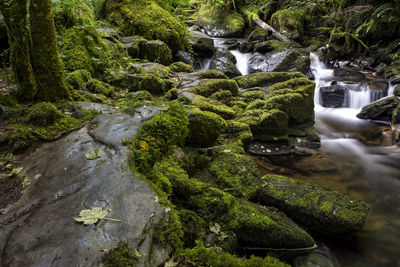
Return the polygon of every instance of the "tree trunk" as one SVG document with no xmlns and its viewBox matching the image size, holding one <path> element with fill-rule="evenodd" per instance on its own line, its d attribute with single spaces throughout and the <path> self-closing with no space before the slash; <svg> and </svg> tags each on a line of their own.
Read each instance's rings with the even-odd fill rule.
<svg viewBox="0 0 400 267">
<path fill-rule="evenodd" d="M 38 83 L 39 89 L 35 99 L 47 101 L 55 101 L 66 98 L 69 96 L 67 83 L 66 83 L 63 71 L 63 66 L 58 51 L 55 29 L 53 13 L 51 0 L 30 0 L 30 11 L 31 33 L 32 45 L 31 52 L 32 62 Z"/>
<path fill-rule="evenodd" d="M 30 40 L 30 36 L 27 25 L 27 4 L 26 0 L 0 0 L 0 10 L 3 15 L 5 24 L 7 28 L 7 32 L 10 48 L 10 61 L 17 85 L 17 98 L 21 101 L 32 101 L 37 93 L 37 85 L 33 69 L 31 62 L 30 51 L 31 44 Z"/>
</svg>

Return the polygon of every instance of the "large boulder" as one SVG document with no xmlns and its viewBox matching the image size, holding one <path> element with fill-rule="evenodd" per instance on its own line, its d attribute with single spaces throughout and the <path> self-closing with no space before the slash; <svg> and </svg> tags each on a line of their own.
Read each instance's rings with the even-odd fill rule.
<svg viewBox="0 0 400 267">
<path fill-rule="evenodd" d="M 117 26 L 119 31 L 122 36 L 140 35 L 149 40 L 161 40 L 170 48 L 175 52 L 182 50 L 186 51 L 189 47 L 188 31 L 182 21 L 172 15 L 166 10 L 161 7 L 156 1 L 150 0 L 129 0 L 125 1 L 113 0 L 105 0 L 103 7 L 103 13 L 107 21 L 113 25 Z"/>
<path fill-rule="evenodd" d="M 259 199 L 262 204 L 276 207 L 284 211 L 293 219 L 298 222 L 307 226 L 312 230 L 334 235 L 345 235 L 361 229 L 365 222 L 370 207 L 365 202 L 353 199 L 336 192 L 325 189 L 312 184 L 295 180 L 287 177 L 275 175 L 267 175 L 262 178 L 262 188 Z"/>
<path fill-rule="evenodd" d="M 230 78 L 237 77 L 235 76 L 240 76 L 241 74 L 236 67 L 236 60 L 232 53 L 229 50 L 225 49 L 218 49 L 215 55 L 210 64 L 209 70 L 210 69 L 215 69 L 223 73 Z"/>
<path fill-rule="evenodd" d="M 357 115 L 358 118 L 363 119 L 377 120 L 386 121 L 391 121 L 393 111 L 397 106 L 399 102 L 399 101 L 396 96 L 391 96 L 393 97 L 388 97 L 371 103 L 368 105 L 363 107 L 361 111 Z"/>
<path fill-rule="evenodd" d="M 293 78 L 297 78 L 304 77 L 301 73 L 297 72 L 272 72 L 270 73 L 256 73 L 244 76 L 236 77 L 233 79 L 236 81 L 240 88 L 244 88 L 263 87 L 270 86 L 276 83 L 282 82 Z"/>
<path fill-rule="evenodd" d="M 343 107 L 345 103 L 345 97 L 347 93 L 348 89 L 338 85 L 332 85 L 330 86 L 322 87 L 320 88 L 320 92 L 322 100 L 322 106 L 327 107 Z"/>
<path fill-rule="evenodd" d="M 227 14 L 223 11 L 210 7 L 206 5 L 203 5 L 198 14 L 198 24 L 203 27 L 204 27 L 208 35 L 215 37 L 240 37 L 244 33 L 245 27 L 245 21 L 243 17 L 239 13 L 235 11 L 231 11 Z"/>
<path fill-rule="evenodd" d="M 310 61 L 309 57 L 308 52 L 302 49 L 288 49 L 280 51 L 278 50 L 266 53 L 267 54 L 255 53 L 250 57 L 249 62 L 249 67 L 250 73 L 259 72 L 273 72 L 286 71 L 290 72 L 297 71 L 301 72 L 305 75 L 309 70 Z"/>
<path fill-rule="evenodd" d="M 198 56 L 205 57 L 210 57 L 214 55 L 215 49 L 214 44 L 214 40 L 207 35 L 199 31 L 191 31 L 191 37 L 190 42 L 192 46 L 194 51 Z"/>
<path fill-rule="evenodd" d="M 224 119 L 220 116 L 214 113 L 207 111 L 202 111 L 194 109 L 189 111 L 187 115 L 189 120 L 189 134 L 186 141 L 189 146 L 196 147 L 210 147 L 214 145 L 216 140 L 222 132 L 223 132 L 227 125 Z"/>
<path fill-rule="evenodd" d="M 23 159 L 23 175 L 27 180 L 23 197 L 0 215 L 2 230 L 0 236 L 0 252 L 2 256 L 2 266 L 99 266 L 104 252 L 116 247 L 120 241 L 129 242 L 132 254 L 136 249 L 142 256 L 137 264 L 142 265 L 157 266 L 166 260 L 170 251 L 152 242 L 155 228 L 168 219 L 168 215 L 158 202 L 156 196 L 150 187 L 133 173 L 128 166 L 130 152 L 128 148 L 121 143 L 124 138 L 133 138 L 144 123 L 143 119 L 159 112 L 162 108 L 150 107 L 141 109 L 134 117 L 124 114 L 100 114 L 89 127 L 85 127 L 60 140 L 44 144 L 35 151 Z M 94 225 L 84 225 L 75 221 L 81 210 L 94 208 L 99 206 L 108 213 L 107 217 L 121 220 L 122 222 L 100 220 Z M 98 158 L 89 160 L 84 154 L 91 153 L 96 149 L 103 151 Z"/>
<path fill-rule="evenodd" d="M 121 41 L 128 53 L 132 58 L 137 58 L 146 59 L 152 62 L 156 62 L 165 65 L 171 64 L 172 60 L 172 53 L 168 46 L 163 42 L 159 40 L 153 40 L 149 41 L 142 37 L 136 36 L 131 36 L 127 37 L 122 37 Z"/>
<path fill-rule="evenodd" d="M 274 13 L 271 17 L 271 25 L 277 30 L 286 36 L 297 41 L 301 41 L 303 37 L 304 31 L 304 26 L 306 23 L 308 15 L 305 9 L 299 9 L 294 7 L 292 8 L 288 8 L 282 9 Z"/>
</svg>

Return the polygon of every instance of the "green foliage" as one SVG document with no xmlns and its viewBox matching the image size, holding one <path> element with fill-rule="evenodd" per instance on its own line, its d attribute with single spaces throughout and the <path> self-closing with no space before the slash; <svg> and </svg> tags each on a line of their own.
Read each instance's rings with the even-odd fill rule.
<svg viewBox="0 0 400 267">
<path fill-rule="evenodd" d="M 95 22 L 95 17 L 93 12 L 88 5 L 81 0 L 59 0 L 54 3 L 54 17 L 56 29 L 60 32 L 66 29 L 76 26 L 86 24 L 91 24 Z M 91 0 L 87 0 L 84 2 L 91 2 Z"/>
</svg>

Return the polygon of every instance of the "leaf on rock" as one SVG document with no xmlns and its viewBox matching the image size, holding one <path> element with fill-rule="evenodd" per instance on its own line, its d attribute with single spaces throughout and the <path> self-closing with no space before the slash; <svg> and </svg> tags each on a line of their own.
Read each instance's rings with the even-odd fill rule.
<svg viewBox="0 0 400 267">
<path fill-rule="evenodd" d="M 105 218 L 108 213 L 108 211 L 107 210 L 103 210 L 102 207 L 93 207 L 95 208 L 85 210 L 81 210 L 79 214 L 80 217 L 74 217 L 75 221 L 79 222 L 83 222 L 85 225 L 89 225 L 94 224 L 99 220 L 101 219 L 105 219 L 115 221 L 122 222 L 121 220 L 109 218 Z"/>
<path fill-rule="evenodd" d="M 96 149 L 90 152 L 85 154 L 85 158 L 88 160 L 93 160 L 99 158 L 100 158 L 105 155 L 105 152 L 104 151 L 99 149 Z"/>
</svg>

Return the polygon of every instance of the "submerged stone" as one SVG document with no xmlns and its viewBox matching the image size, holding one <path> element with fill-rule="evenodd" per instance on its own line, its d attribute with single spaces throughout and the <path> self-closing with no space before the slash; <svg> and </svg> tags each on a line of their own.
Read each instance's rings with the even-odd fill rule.
<svg viewBox="0 0 400 267">
<path fill-rule="evenodd" d="M 275 175 L 267 175 L 262 178 L 262 189 L 260 193 L 260 202 L 266 205 L 274 206 L 287 213 L 293 219 L 298 222 L 307 226 L 312 230 L 334 235 L 345 235 L 361 229 L 365 222 L 370 207 L 363 201 L 352 199 L 337 192 L 331 191 L 312 184 L 295 180 L 287 177 Z"/>
</svg>

